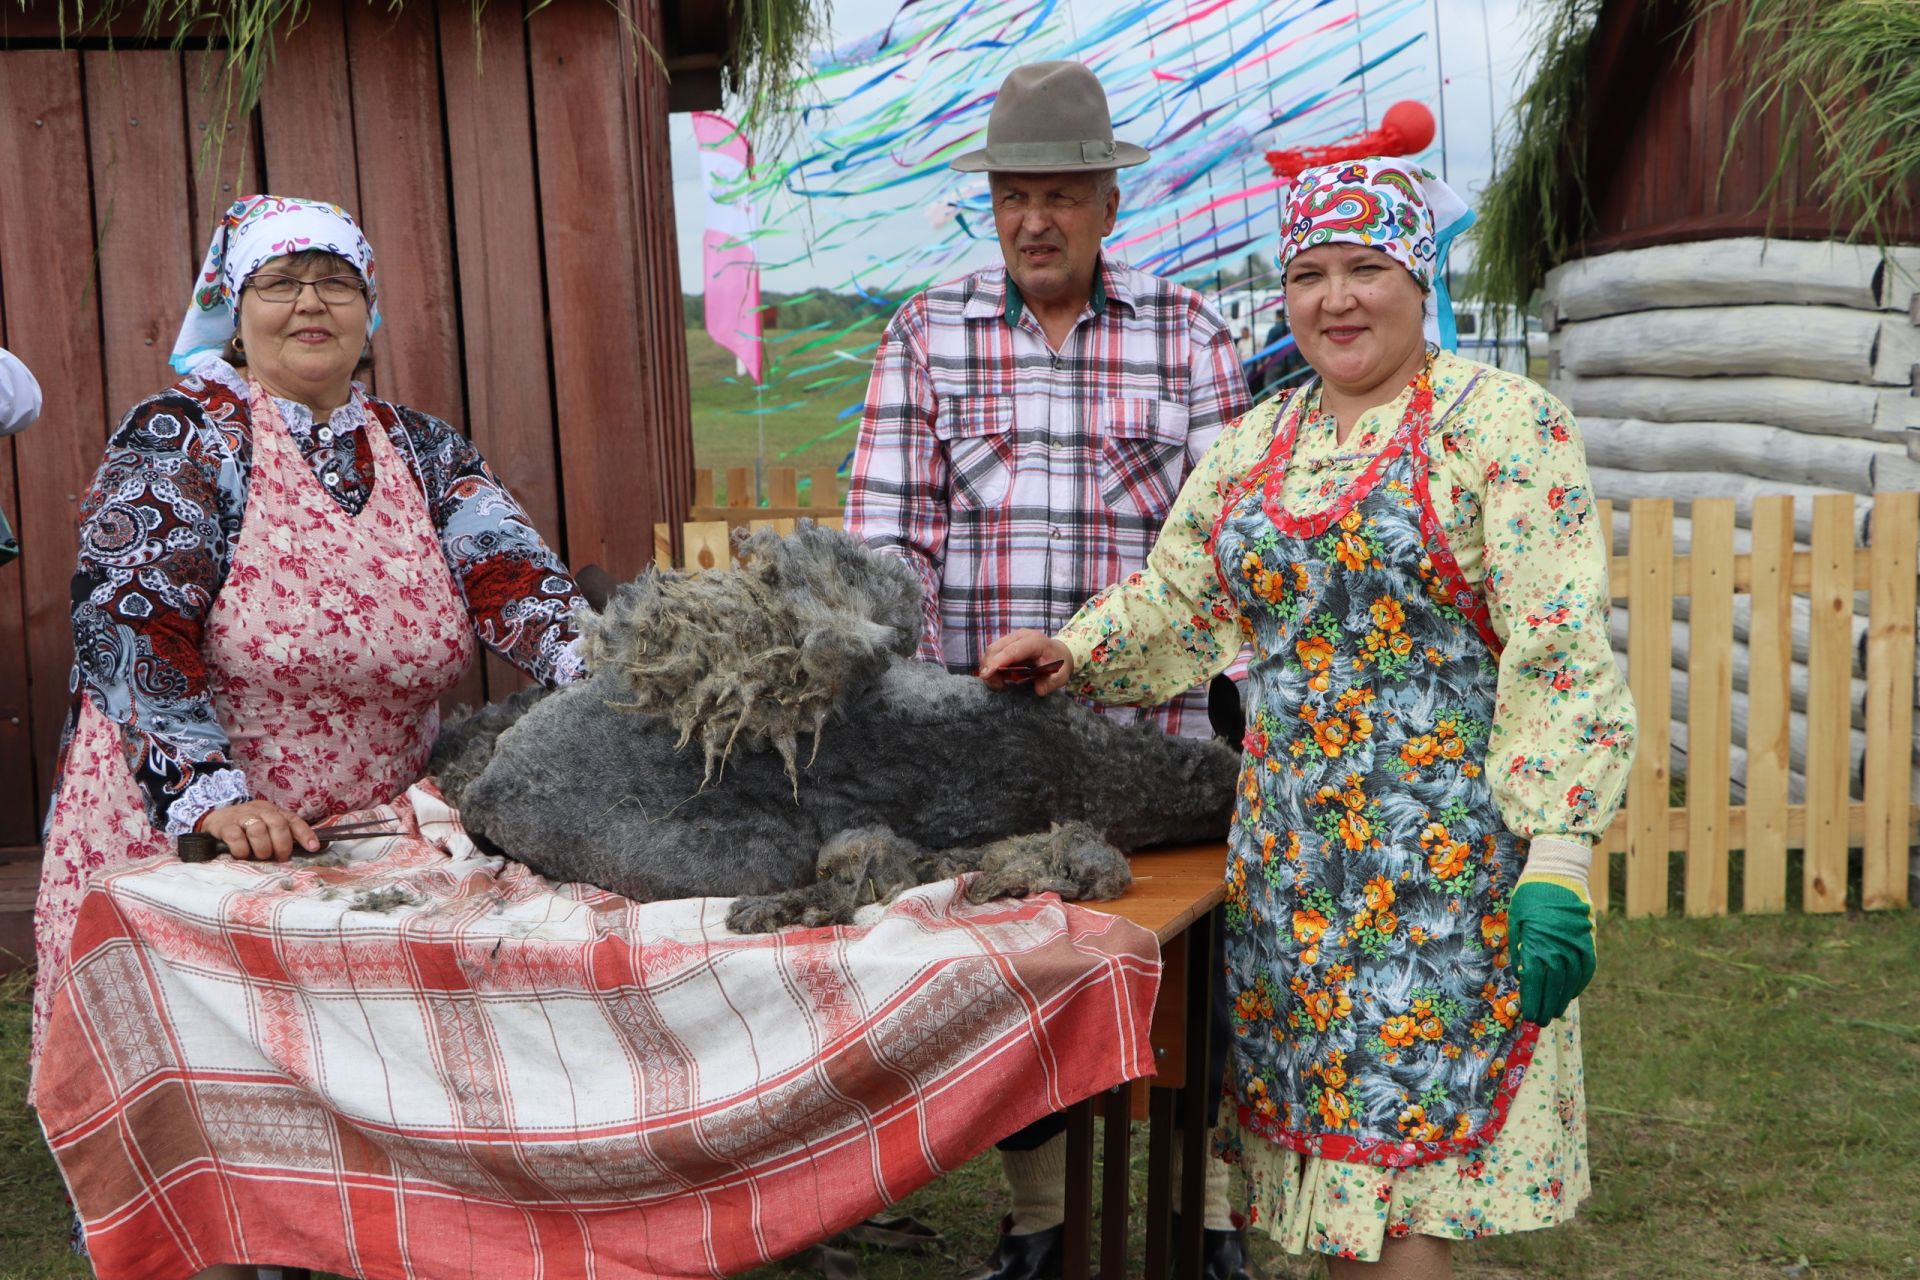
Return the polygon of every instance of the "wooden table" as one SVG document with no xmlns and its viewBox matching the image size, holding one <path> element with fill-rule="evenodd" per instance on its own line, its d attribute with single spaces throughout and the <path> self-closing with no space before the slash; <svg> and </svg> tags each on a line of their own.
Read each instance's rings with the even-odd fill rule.
<svg viewBox="0 0 1920 1280">
<path fill-rule="evenodd" d="M 1215 1100 L 1208 1091 L 1210 979 L 1217 968 L 1218 910 L 1224 899 L 1225 843 L 1148 850 L 1131 856 L 1134 886 L 1117 901 L 1084 905 L 1112 913 L 1153 931 L 1162 947 L 1163 976 L 1151 1027 L 1157 1074 L 1147 1089 L 1148 1157 L 1146 1276 L 1199 1280 L 1203 1273 L 1204 1177 L 1209 1158 L 1207 1125 L 1198 1122 Z M 1129 1212 L 1131 1122 L 1141 1082 L 1128 1082 L 1068 1109 L 1066 1230 L 1063 1262 L 1064 1280 L 1090 1280 L 1093 1120 L 1097 1104 L 1105 1118 L 1100 1275 L 1125 1277 Z M 1170 1259 L 1175 1098 L 1185 1096 L 1179 1208 L 1186 1230 L 1178 1258 Z"/>
</svg>

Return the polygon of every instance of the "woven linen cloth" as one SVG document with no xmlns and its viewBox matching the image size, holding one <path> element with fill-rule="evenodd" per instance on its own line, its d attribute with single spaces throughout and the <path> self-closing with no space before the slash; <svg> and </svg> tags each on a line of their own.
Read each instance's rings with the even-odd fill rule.
<svg viewBox="0 0 1920 1280">
<path fill-rule="evenodd" d="M 970 905 L 964 879 L 920 887 L 844 928 L 737 937 L 724 928 L 725 899 L 638 904 L 584 885 L 554 886 L 513 862 L 479 853 L 437 792 L 420 784 L 389 806 L 353 817 L 396 815 L 403 834 L 337 844 L 312 864 L 150 861 L 98 879 L 83 903 L 41 1061 L 40 1119 L 73 1196 L 102 1280 L 176 1280 L 222 1260 L 295 1265 L 372 1278 L 727 1275 L 788 1254 L 878 1210 L 1038 1117 L 1153 1069 L 1147 1031 L 1161 973 L 1156 939 L 1144 928 L 1048 897 Z"/>
</svg>

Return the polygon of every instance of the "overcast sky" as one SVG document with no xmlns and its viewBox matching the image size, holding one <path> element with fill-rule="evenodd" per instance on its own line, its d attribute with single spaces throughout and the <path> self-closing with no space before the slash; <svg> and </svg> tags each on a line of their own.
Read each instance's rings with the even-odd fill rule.
<svg viewBox="0 0 1920 1280">
<path fill-rule="evenodd" d="M 1449 181 L 1471 199 L 1491 174 L 1495 127 L 1504 123 L 1530 51 L 1527 26 L 1529 11 L 1522 0 L 1430 0 L 1427 8 L 1395 24 L 1384 38 L 1398 41 L 1425 30 L 1429 37 L 1402 56 L 1410 73 L 1392 92 L 1368 103 L 1374 118 L 1394 99 L 1420 98 L 1444 117 L 1445 164 Z M 926 233 L 926 221 L 906 212 L 898 220 L 876 223 L 862 247 L 827 250 L 807 262 L 762 274 L 764 290 L 793 293 L 818 288 L 842 290 L 870 253 L 885 256 L 906 247 L 906 237 Z M 683 288 L 698 293 L 702 284 L 701 255 L 703 207 L 698 158 L 689 117 L 677 114 L 670 123 Z M 898 9 L 898 0 L 832 0 L 832 41 L 838 48 L 884 27 Z M 1063 0 L 1069 23 L 1104 10 L 1101 0 Z M 1258 13 L 1259 0 L 1246 0 L 1224 11 Z M 897 245 L 872 244 L 889 236 L 901 238 Z M 1251 40 L 1255 30 L 1252 20 L 1243 20 Z M 1047 50 L 1037 49 L 1035 59 L 1050 56 Z M 992 245 L 983 245 L 982 254 L 993 255 Z M 1437 151 L 1428 162 L 1439 168 Z"/>
</svg>

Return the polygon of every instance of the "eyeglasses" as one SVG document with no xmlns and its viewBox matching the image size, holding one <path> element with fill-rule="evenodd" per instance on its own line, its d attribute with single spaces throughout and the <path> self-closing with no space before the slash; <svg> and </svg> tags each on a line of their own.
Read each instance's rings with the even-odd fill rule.
<svg viewBox="0 0 1920 1280">
<path fill-rule="evenodd" d="M 365 284 L 358 276 L 338 275 L 309 280 L 285 275 L 257 273 L 249 278 L 244 287 L 252 289 L 262 301 L 274 303 L 290 303 L 299 298 L 306 286 L 312 285 L 321 302 L 330 305 L 345 304 L 365 294 Z"/>
</svg>

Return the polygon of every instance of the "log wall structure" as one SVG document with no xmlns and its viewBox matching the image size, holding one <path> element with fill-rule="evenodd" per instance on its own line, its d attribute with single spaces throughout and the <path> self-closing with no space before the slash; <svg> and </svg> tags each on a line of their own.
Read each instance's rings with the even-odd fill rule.
<svg viewBox="0 0 1920 1280">
<path fill-rule="evenodd" d="M 379 253 L 385 323 L 374 344 L 373 390 L 467 429 L 563 557 L 628 578 L 652 559 L 654 522 L 684 520 L 692 501 L 693 453 L 667 128 L 669 81 L 651 46 L 701 60 L 714 100 L 690 101 L 683 85 L 673 108 L 717 107 L 718 36 L 688 52 L 690 37 L 713 27 L 706 5 L 688 21 L 680 0 L 570 0 L 475 7 L 460 0 L 411 0 L 396 6 L 314 0 L 304 21 L 280 36 L 258 109 L 245 119 L 228 119 L 221 56 L 202 38 L 173 49 L 128 27 L 61 36 L 51 2 L 0 6 L 0 342 L 33 368 L 46 394 L 42 420 L 0 446 L 0 496 L 26 548 L 21 562 L 0 569 L 0 862 L 34 857 L 69 692 L 68 584 L 74 562 L 76 508 L 115 421 L 135 402 L 174 381 L 165 363 L 217 210 L 239 194 L 259 190 L 334 200 L 354 212 Z M 519 675 L 491 658 L 458 693 L 467 702 L 518 687 Z"/>
<path fill-rule="evenodd" d="M 1615 550 L 1625 553 L 1632 539 L 1624 508 L 1638 501 L 1668 503 L 1671 548 L 1688 555 L 1701 534 L 1698 510 L 1726 513 L 1728 549 L 1744 557 L 1776 534 L 1811 555 L 1826 521 L 1852 540 L 1881 542 L 1873 495 L 1920 488 L 1920 250 L 1743 237 L 1618 251 L 1569 262 L 1549 273 L 1544 314 L 1551 332 L 1548 386 L 1574 410 L 1583 432 L 1597 496 L 1620 505 L 1613 529 Z M 1841 793 L 1861 799 L 1874 750 L 1897 749 L 1907 794 L 1920 801 L 1920 739 L 1870 743 L 1871 701 L 1864 670 L 1873 599 L 1847 589 L 1837 600 L 1844 621 L 1833 622 L 1806 597 L 1790 602 L 1783 664 L 1756 656 L 1751 601 L 1739 600 L 1730 618 L 1726 712 L 1732 749 L 1721 752 L 1722 731 L 1691 732 L 1695 695 L 1692 601 L 1683 594 L 1666 616 L 1667 646 L 1646 642 L 1638 662 L 1662 664 L 1660 679 L 1643 671 L 1634 685 L 1644 727 L 1659 722 L 1661 739 L 1643 739 L 1643 751 L 1663 752 L 1690 789 L 1729 777 L 1733 801 L 1744 802 L 1761 788 L 1745 741 L 1752 728 L 1754 671 L 1785 678 L 1782 797 L 1802 805 L 1817 788 L 1816 709 L 1842 716 L 1830 743 L 1845 762 Z M 1810 661 L 1815 626 L 1843 626 L 1847 670 L 1817 672 Z M 1611 637 L 1623 662 L 1641 626 L 1631 599 L 1616 601 Z"/>
<path fill-rule="evenodd" d="M 1547 385 L 1574 410 L 1584 433 L 1597 496 L 1619 503 L 1614 548 L 1627 550 L 1627 505 L 1647 500 L 1672 504 L 1672 546 L 1689 555 L 1699 500 L 1732 500 L 1734 548 L 1743 557 L 1755 549 L 1757 510 L 1785 510 L 1779 534 L 1810 555 L 1823 522 L 1846 520 L 1854 536 L 1877 543 L 1873 495 L 1920 487 L 1920 189 L 1896 194 L 1872 225 L 1819 190 L 1818 108 L 1793 90 L 1751 115 L 1740 112 L 1753 83 L 1737 5 L 1700 15 L 1697 5 L 1656 0 L 1605 0 L 1588 50 L 1584 183 L 1569 183 L 1561 215 L 1576 223 L 1590 210 L 1580 254 L 1548 274 L 1542 318 L 1551 335 Z M 1752 635 L 1752 601 L 1735 601 L 1728 705 L 1735 741 L 1725 757 L 1716 753 L 1721 734 L 1687 732 L 1697 674 L 1689 664 L 1692 601 L 1675 599 L 1661 678 L 1643 670 L 1636 689 L 1662 716 L 1661 764 L 1697 781 L 1725 767 L 1736 799 L 1753 793 L 1740 737 L 1751 709 L 1750 674 L 1773 670 Z M 1828 696 L 1849 708 L 1848 777 L 1856 799 L 1863 785 L 1868 704 L 1861 662 L 1870 627 L 1868 598 L 1848 593 L 1842 608 L 1856 656 L 1849 671 L 1817 678 L 1808 664 L 1814 633 L 1840 625 L 1801 597 L 1784 614 L 1786 796 L 1798 804 L 1812 793 L 1810 709 Z M 1611 625 L 1623 661 L 1631 636 L 1651 627 L 1620 599 Z M 1898 748 L 1911 795 L 1920 797 L 1910 734 Z M 1649 639 L 1641 666 L 1658 660 Z"/>
</svg>

